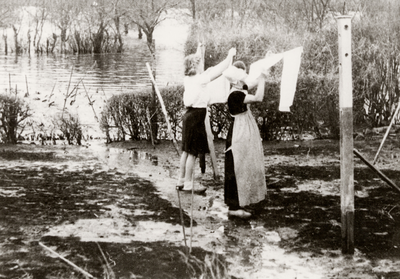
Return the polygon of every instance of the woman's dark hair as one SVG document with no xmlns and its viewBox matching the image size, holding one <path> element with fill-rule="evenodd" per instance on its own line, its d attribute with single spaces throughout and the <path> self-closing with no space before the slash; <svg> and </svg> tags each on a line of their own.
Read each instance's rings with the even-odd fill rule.
<svg viewBox="0 0 400 279">
<path fill-rule="evenodd" d="M 237 68 L 244 70 L 246 73 L 246 64 L 245 66 L 244 62 L 240 61 L 237 61 L 232 64 L 232 65 L 236 67 Z"/>
</svg>

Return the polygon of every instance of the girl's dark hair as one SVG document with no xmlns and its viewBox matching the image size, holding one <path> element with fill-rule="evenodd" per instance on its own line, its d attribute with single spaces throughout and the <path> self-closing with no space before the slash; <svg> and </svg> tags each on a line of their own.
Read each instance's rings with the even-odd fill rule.
<svg viewBox="0 0 400 279">
<path fill-rule="evenodd" d="M 246 64 L 245 66 L 244 62 L 240 61 L 237 61 L 235 62 L 231 65 L 235 66 L 235 67 L 243 70 L 246 71 Z"/>
</svg>

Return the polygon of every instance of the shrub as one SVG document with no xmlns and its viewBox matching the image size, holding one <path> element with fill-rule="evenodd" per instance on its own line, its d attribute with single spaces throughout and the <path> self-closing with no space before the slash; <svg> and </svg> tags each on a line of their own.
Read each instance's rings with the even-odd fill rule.
<svg viewBox="0 0 400 279">
<path fill-rule="evenodd" d="M 182 129 L 181 120 L 184 113 L 183 96 L 184 89 L 183 85 L 176 85 L 174 86 L 169 86 L 160 88 L 160 92 L 163 98 L 170 122 L 173 135 L 176 138 L 180 138 Z M 159 114 L 158 118 L 160 121 L 159 125 L 160 129 L 159 133 L 164 138 L 171 138 L 167 134 L 167 127 L 164 114 L 163 116 L 160 106 L 158 104 L 159 108 L 158 114 Z"/>
<path fill-rule="evenodd" d="M 19 136 L 21 135 L 24 129 L 25 125 L 25 120 L 31 116 L 31 111 L 29 107 L 22 99 L 18 98 L 16 94 L 0 94 L 0 133 L 2 141 L 8 143 L 16 144 Z"/>
<path fill-rule="evenodd" d="M 131 139 L 135 140 L 143 138 L 148 138 L 150 130 L 146 113 L 146 109 L 148 109 L 150 101 L 150 95 L 142 94 L 129 94 L 125 94 L 115 95 L 110 98 L 102 112 L 100 122 L 100 126 L 103 131 L 106 132 L 108 142 L 115 140 L 125 140 L 127 134 Z"/>
<path fill-rule="evenodd" d="M 57 116 L 55 123 L 56 127 L 61 131 L 67 140 L 68 144 L 72 145 L 74 141 L 75 141 L 77 145 L 81 145 L 83 143 L 81 143 L 83 135 L 82 130 L 82 126 L 79 120 L 78 116 L 75 116 L 70 114 L 66 112 L 65 111 L 63 115 L 61 114 Z"/>
<path fill-rule="evenodd" d="M 143 139 L 150 140 L 151 136 L 150 119 L 155 115 L 150 115 L 151 99 L 151 87 L 140 93 L 134 93 L 115 95 L 108 100 L 106 105 L 101 114 L 100 125 L 102 131 L 106 133 L 108 143 L 113 140 L 125 140 L 126 135 L 133 140 L 139 140 Z M 181 129 L 180 122 L 183 112 L 183 86 L 162 87 L 160 90 L 169 118 L 174 137 L 179 137 Z M 160 106 L 161 105 L 157 104 L 156 117 L 159 120 L 157 133 L 160 138 L 170 138 L 167 132 L 167 125 Z"/>
<path fill-rule="evenodd" d="M 399 25 L 390 23 L 384 25 L 381 23 L 391 19 L 387 18 L 374 18 L 366 19 L 361 23 L 356 24 L 353 32 L 355 44 L 353 58 L 353 81 L 356 111 L 355 118 L 356 123 L 365 123 L 368 128 L 388 125 L 396 108 L 400 95 L 398 78 L 400 73 L 399 64 L 400 64 L 399 47 Z M 382 20 L 382 22 L 375 22 L 378 20 Z"/>
</svg>

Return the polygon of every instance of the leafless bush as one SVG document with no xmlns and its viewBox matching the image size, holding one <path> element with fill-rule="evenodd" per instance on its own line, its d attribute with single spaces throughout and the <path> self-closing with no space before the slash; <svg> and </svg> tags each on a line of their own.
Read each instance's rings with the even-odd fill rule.
<svg viewBox="0 0 400 279">
<path fill-rule="evenodd" d="M 31 111 L 28 105 L 21 99 L 17 95 L 12 93 L 8 94 L 0 94 L 0 131 L 1 139 L 3 142 L 15 144 L 17 143 L 18 137 L 23 131 L 25 127 L 27 118 L 31 117 Z"/>
<path fill-rule="evenodd" d="M 83 135 L 82 130 L 82 126 L 81 124 L 78 116 L 75 116 L 68 113 L 64 113 L 63 115 L 58 115 L 55 122 L 58 128 L 63 134 L 69 145 L 71 145 L 75 142 L 78 146 L 82 144 L 82 139 Z"/>
</svg>

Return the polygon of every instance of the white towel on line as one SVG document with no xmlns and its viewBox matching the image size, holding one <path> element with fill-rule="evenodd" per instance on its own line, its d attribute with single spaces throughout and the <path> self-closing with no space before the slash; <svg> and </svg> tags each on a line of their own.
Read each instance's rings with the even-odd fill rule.
<svg viewBox="0 0 400 279">
<path fill-rule="evenodd" d="M 301 60 L 301 56 L 303 49 L 302 47 L 298 47 L 283 53 L 269 55 L 263 59 L 257 61 L 251 64 L 248 76 L 244 71 L 231 66 L 223 72 L 222 76 L 209 83 L 207 86 L 209 97 L 208 105 L 219 103 L 226 103 L 230 90 L 230 83 L 233 83 L 238 80 L 243 81 L 249 86 L 249 88 L 253 87 L 257 84 L 257 80 L 262 73 L 267 74 L 268 69 L 283 59 L 283 67 L 281 81 L 279 111 L 290 111 L 290 107 L 293 103 L 293 102 Z"/>
</svg>

